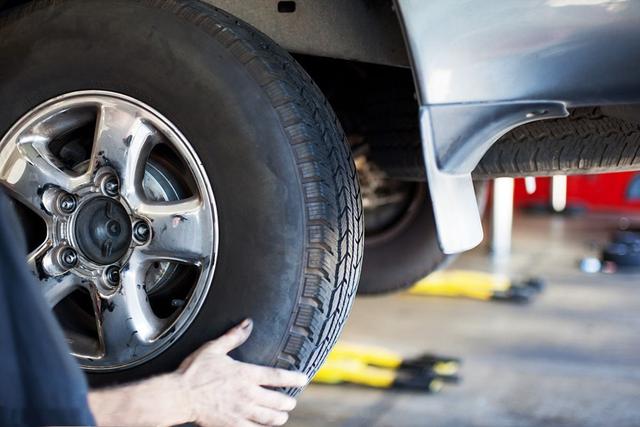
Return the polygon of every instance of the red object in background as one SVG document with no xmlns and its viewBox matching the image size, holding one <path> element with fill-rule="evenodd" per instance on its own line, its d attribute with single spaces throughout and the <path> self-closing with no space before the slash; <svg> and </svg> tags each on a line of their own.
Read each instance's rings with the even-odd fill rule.
<svg viewBox="0 0 640 427">
<path fill-rule="evenodd" d="M 567 181 L 567 208 L 584 208 L 591 211 L 610 212 L 640 212 L 640 172 L 621 172 L 604 174 L 568 176 Z M 521 207 L 535 207 L 549 206 L 551 202 L 551 177 L 536 178 L 536 191 L 530 195 L 526 193 L 524 179 L 516 179 L 514 199 L 516 208 Z"/>
</svg>

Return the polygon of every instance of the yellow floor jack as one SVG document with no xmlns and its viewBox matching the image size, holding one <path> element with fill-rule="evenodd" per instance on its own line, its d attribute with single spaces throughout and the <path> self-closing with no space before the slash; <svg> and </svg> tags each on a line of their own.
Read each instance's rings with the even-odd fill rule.
<svg viewBox="0 0 640 427">
<path fill-rule="evenodd" d="M 338 343 L 330 353 L 326 361 L 313 379 L 313 383 L 324 384 L 354 384 L 374 388 L 414 390 L 428 392 L 437 392 L 442 388 L 444 383 L 457 383 L 459 380 L 458 373 L 461 362 L 457 359 L 426 354 L 412 359 L 406 359 L 396 353 L 380 347 Z"/>
<path fill-rule="evenodd" d="M 507 276 L 476 271 L 450 270 L 436 272 L 417 282 L 408 292 L 413 295 L 455 297 L 460 297 L 483 300 L 494 300 L 521 303 L 528 303 L 544 289 L 544 283 L 539 279 L 531 279 L 517 283 L 512 282 Z"/>
</svg>

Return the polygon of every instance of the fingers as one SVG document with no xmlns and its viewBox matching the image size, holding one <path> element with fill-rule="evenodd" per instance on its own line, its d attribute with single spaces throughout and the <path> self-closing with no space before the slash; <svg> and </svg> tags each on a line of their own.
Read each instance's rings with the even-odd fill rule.
<svg viewBox="0 0 640 427">
<path fill-rule="evenodd" d="M 258 406 L 254 406 L 247 409 L 247 418 L 251 421 L 255 422 L 261 425 L 272 426 L 281 426 L 285 424 L 288 420 L 289 416 L 286 412 L 279 411 L 272 409 Z"/>
<path fill-rule="evenodd" d="M 270 390 L 261 387 L 257 387 L 251 391 L 251 395 L 255 403 L 260 406 L 273 409 L 279 411 L 291 411 L 295 408 L 297 403 L 295 399 L 283 393 Z"/>
<path fill-rule="evenodd" d="M 245 319 L 242 323 L 232 329 L 206 346 L 206 350 L 220 354 L 226 354 L 242 345 L 249 337 L 253 328 L 253 321 L 250 319 Z"/>
<path fill-rule="evenodd" d="M 301 388 L 306 386 L 308 382 L 308 378 L 302 373 L 273 368 L 264 367 L 260 366 L 245 364 L 244 368 L 253 381 L 262 386 L 283 387 Z"/>
<path fill-rule="evenodd" d="M 218 354 L 226 354 L 243 344 L 247 340 L 251 333 L 253 328 L 253 323 L 251 319 L 245 319 L 244 321 L 217 339 L 205 344 L 185 359 L 180 365 L 177 372 L 185 372 L 197 358 L 204 352 L 212 352 Z"/>
</svg>

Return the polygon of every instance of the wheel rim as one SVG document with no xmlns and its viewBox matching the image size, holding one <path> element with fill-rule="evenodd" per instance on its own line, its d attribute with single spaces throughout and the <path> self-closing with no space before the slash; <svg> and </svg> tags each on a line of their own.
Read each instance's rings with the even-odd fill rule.
<svg viewBox="0 0 640 427">
<path fill-rule="evenodd" d="M 28 262 L 50 305 L 56 309 L 74 354 L 87 370 L 105 371 L 129 368 L 157 356 L 185 332 L 199 311 L 208 292 L 216 265 L 218 242 L 217 210 L 211 185 L 200 161 L 188 141 L 172 123 L 151 107 L 124 95 L 101 91 L 87 91 L 68 94 L 51 100 L 29 112 L 0 140 L 0 180 L 12 197 L 44 223 L 43 241 L 31 247 Z M 26 218 L 23 222 L 27 230 L 33 227 Z M 157 164 L 169 165 L 162 170 Z M 88 321 L 92 310 L 94 318 Z"/>
</svg>

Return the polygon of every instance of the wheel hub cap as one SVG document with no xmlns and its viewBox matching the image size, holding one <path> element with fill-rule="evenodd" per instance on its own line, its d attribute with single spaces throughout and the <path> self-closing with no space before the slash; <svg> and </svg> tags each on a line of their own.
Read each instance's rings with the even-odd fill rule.
<svg viewBox="0 0 640 427">
<path fill-rule="evenodd" d="M 111 371 L 130 368 L 154 358 L 178 340 L 198 314 L 211 285 L 217 259 L 218 237 L 217 213 L 212 187 L 202 163 L 185 137 L 168 119 L 146 104 L 121 94 L 97 91 L 85 91 L 63 95 L 46 102 L 26 114 L 0 140 L 0 184 L 18 204 L 21 220 L 29 245 L 28 263 L 46 298 L 60 320 L 72 352 L 86 370 Z"/>
<path fill-rule="evenodd" d="M 84 204 L 78 211 L 74 229 L 78 247 L 84 256 L 96 263 L 102 265 L 113 264 L 125 255 L 131 243 L 132 225 L 127 212 L 121 204 L 114 200 L 106 197 L 98 197 Z"/>
</svg>

